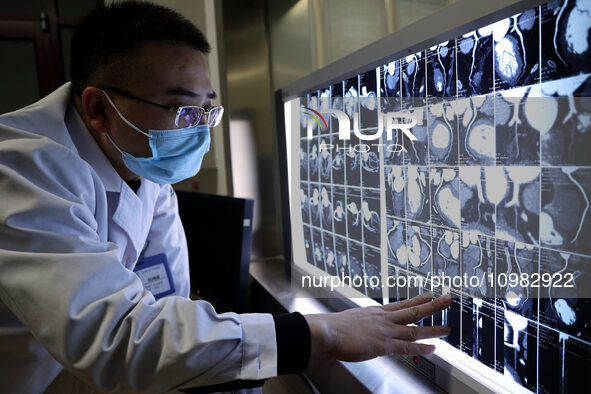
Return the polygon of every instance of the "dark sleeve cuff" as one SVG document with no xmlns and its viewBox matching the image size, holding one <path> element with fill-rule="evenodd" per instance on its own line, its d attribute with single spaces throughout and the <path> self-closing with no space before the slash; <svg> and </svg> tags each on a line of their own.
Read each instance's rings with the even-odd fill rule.
<svg viewBox="0 0 591 394">
<path fill-rule="evenodd" d="M 303 372 L 306 368 L 309 362 L 311 350 L 311 336 L 309 327 L 303 315 L 297 312 L 292 313 L 275 315 L 273 316 L 275 325 L 277 352 L 277 374 L 298 374 Z"/>
</svg>

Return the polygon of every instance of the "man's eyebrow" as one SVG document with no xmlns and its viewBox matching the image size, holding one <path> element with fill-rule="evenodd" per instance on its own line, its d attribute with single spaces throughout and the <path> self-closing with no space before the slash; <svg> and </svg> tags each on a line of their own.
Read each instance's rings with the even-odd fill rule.
<svg viewBox="0 0 591 394">
<path fill-rule="evenodd" d="M 198 93 L 191 91 L 181 87 L 175 87 L 177 88 L 168 89 L 165 93 L 167 94 L 165 95 L 181 96 L 193 98 L 201 96 Z M 209 99 L 213 99 L 217 98 L 217 94 L 213 91 L 209 91 L 207 95 Z"/>
<path fill-rule="evenodd" d="M 172 88 L 165 91 L 166 95 L 182 96 L 194 98 L 199 96 L 199 94 L 195 92 L 185 89 L 181 87 L 175 87 L 177 88 Z"/>
</svg>

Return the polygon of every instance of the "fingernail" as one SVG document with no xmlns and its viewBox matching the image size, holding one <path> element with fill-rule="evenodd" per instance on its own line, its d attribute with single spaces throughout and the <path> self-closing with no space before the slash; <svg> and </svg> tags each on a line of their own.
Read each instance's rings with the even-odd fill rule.
<svg viewBox="0 0 591 394">
<path fill-rule="evenodd" d="M 440 298 L 442 303 L 445 305 L 447 305 L 451 304 L 452 300 L 452 296 L 449 294 L 445 294 L 447 295 L 444 295 Z"/>
</svg>

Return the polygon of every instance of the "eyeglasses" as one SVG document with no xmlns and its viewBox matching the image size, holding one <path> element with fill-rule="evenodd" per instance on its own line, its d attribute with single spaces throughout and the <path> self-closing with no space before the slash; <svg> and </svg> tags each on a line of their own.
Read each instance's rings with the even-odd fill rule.
<svg viewBox="0 0 591 394">
<path fill-rule="evenodd" d="M 224 108 L 222 106 L 218 106 L 207 109 L 197 106 L 187 106 L 173 107 L 162 105 L 134 95 L 126 91 L 112 87 L 103 87 L 100 89 L 114 92 L 123 96 L 150 104 L 166 110 L 172 112 L 176 111 L 175 125 L 181 128 L 185 128 L 192 127 L 200 123 L 203 117 L 206 116 L 207 124 L 211 127 L 217 126 L 221 121 L 224 112 Z"/>
</svg>

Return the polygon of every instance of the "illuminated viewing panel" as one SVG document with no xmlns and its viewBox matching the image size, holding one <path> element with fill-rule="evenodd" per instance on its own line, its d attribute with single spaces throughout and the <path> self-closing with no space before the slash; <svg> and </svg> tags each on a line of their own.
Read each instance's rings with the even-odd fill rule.
<svg viewBox="0 0 591 394">
<path fill-rule="evenodd" d="M 290 195 L 294 263 L 311 274 L 350 279 L 346 294 L 384 302 L 402 300 L 426 291 L 453 293 L 455 298 L 451 308 L 420 323 L 453 326 L 452 334 L 443 340 L 483 365 L 528 390 L 541 393 L 591 392 L 591 285 L 591 234 L 591 5 L 591 0 L 561 1 L 550 2 L 405 57 L 397 59 L 290 101 L 286 106 L 287 136 L 291 148 Z M 452 278 L 475 278 L 455 283 Z"/>
</svg>

